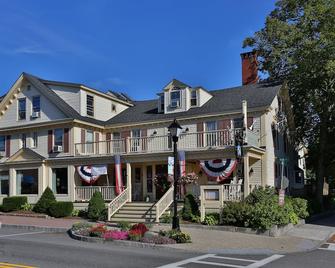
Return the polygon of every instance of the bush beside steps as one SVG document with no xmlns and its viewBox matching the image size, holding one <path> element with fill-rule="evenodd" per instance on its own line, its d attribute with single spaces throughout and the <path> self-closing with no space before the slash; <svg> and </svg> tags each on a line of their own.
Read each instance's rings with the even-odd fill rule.
<svg viewBox="0 0 335 268">
<path fill-rule="evenodd" d="M 5 212 L 8 212 L 20 210 L 22 206 L 26 204 L 27 202 L 27 197 L 25 196 L 15 196 L 11 197 L 7 197 L 3 199 L 3 205 L 1 206 L 1 210 Z"/>
</svg>

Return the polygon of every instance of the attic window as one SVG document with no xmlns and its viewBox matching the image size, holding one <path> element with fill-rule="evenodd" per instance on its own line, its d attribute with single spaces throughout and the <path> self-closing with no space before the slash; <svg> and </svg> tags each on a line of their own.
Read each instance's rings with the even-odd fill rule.
<svg viewBox="0 0 335 268">
<path fill-rule="evenodd" d="M 87 95 L 87 115 L 90 116 L 94 116 L 94 97 L 90 95 Z"/>
<path fill-rule="evenodd" d="M 111 107 L 112 112 L 116 112 L 116 105 L 114 104 L 112 104 Z"/>
<path fill-rule="evenodd" d="M 190 97 L 191 102 L 191 106 L 197 106 L 197 92 L 196 90 L 192 90 L 191 93 L 191 99 Z"/>
<path fill-rule="evenodd" d="M 180 107 L 180 91 L 172 91 L 170 97 L 171 95 L 171 107 Z"/>
<path fill-rule="evenodd" d="M 164 111 L 164 105 L 165 107 L 164 98 L 164 94 L 160 96 L 160 107 L 161 111 Z"/>
</svg>

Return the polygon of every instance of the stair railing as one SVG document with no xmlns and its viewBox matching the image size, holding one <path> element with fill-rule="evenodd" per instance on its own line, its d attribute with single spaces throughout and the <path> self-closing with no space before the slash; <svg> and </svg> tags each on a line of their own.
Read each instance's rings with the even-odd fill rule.
<svg viewBox="0 0 335 268">
<path fill-rule="evenodd" d="M 159 201 L 157 201 L 155 205 L 156 211 L 156 222 L 159 222 L 159 219 L 165 211 L 169 208 L 173 201 L 173 192 L 174 188 L 172 185 L 165 194 L 161 197 Z"/>
<path fill-rule="evenodd" d="M 126 203 L 129 201 L 129 189 L 127 188 L 125 188 L 121 193 L 108 204 L 108 220 L 110 220 L 113 215 Z"/>
</svg>

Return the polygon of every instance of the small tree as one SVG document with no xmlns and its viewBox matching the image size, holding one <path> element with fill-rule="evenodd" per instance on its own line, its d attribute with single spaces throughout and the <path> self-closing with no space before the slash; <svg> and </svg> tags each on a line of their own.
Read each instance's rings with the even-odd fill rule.
<svg viewBox="0 0 335 268">
<path fill-rule="evenodd" d="M 182 212 L 182 218 L 185 220 L 192 220 L 192 216 L 196 216 L 199 215 L 199 208 L 197 202 L 196 203 L 194 196 L 191 194 L 189 194 L 185 196 L 184 202 L 184 206 Z"/>
<path fill-rule="evenodd" d="M 48 213 L 48 209 L 51 207 L 52 203 L 56 202 L 56 199 L 52 191 L 49 187 L 47 187 L 40 198 L 36 204 L 33 209 L 33 211 L 39 213 L 43 213 L 47 214 Z"/>
<path fill-rule="evenodd" d="M 103 212 L 105 209 L 105 203 L 101 193 L 97 191 L 96 193 L 95 191 L 89 202 L 88 208 L 88 212 L 87 214 L 88 218 L 94 220 L 98 220 L 101 216 Z"/>
</svg>

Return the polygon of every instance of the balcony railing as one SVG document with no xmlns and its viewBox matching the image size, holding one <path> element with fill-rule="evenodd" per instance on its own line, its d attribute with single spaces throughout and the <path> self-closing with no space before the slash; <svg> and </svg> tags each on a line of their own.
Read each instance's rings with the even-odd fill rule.
<svg viewBox="0 0 335 268">
<path fill-rule="evenodd" d="M 79 143 L 75 144 L 75 149 L 76 155 L 108 155 L 123 154 L 144 153 L 148 153 L 172 151 L 172 142 L 169 135 L 151 135 L 153 136 L 141 137 L 131 137 L 123 139 L 95 142 L 85 143 Z M 240 129 L 229 129 L 225 130 L 221 130 L 201 132 L 184 133 L 179 137 L 178 146 L 179 149 L 191 151 L 192 150 L 199 150 L 211 148 L 221 148 L 234 145 L 234 141 L 235 133 Z M 259 141 L 258 134 L 249 130 L 247 131 L 248 139 L 248 144 L 258 146 Z"/>
</svg>

